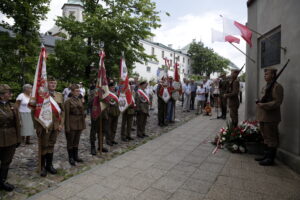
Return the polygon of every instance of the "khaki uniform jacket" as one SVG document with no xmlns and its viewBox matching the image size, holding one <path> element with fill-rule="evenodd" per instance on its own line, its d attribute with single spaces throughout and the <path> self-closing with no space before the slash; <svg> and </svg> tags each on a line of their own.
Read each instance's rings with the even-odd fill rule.
<svg viewBox="0 0 300 200">
<path fill-rule="evenodd" d="M 108 113 L 109 111 L 109 116 L 114 117 L 118 117 L 120 115 L 119 104 L 115 101 L 112 99 L 110 100 L 112 101 L 109 105 L 109 109 Z"/>
<path fill-rule="evenodd" d="M 65 113 L 65 131 L 67 132 L 74 131 L 78 131 L 82 130 L 86 128 L 85 119 L 84 107 L 81 99 L 80 98 L 72 97 L 66 101 L 64 105 Z"/>
<path fill-rule="evenodd" d="M 145 98 L 141 96 L 137 93 L 136 92 L 135 98 L 136 106 L 136 110 L 137 112 L 141 112 L 145 114 L 149 114 L 149 103 L 144 99 Z"/>
<path fill-rule="evenodd" d="M 272 101 L 264 103 L 262 103 L 262 106 L 257 106 L 256 119 L 261 122 L 277 122 L 281 121 L 281 115 L 280 106 L 282 103 L 284 96 L 284 92 L 283 88 L 279 83 L 275 83 L 272 90 Z M 266 86 L 264 86 L 261 91 L 261 97 L 265 95 L 265 92 Z"/>
<path fill-rule="evenodd" d="M 20 128 L 20 122 L 18 112 L 16 112 L 16 108 L 12 106 L 9 102 L 4 104 L 5 103 L 0 102 L 0 147 L 6 147 L 10 146 L 15 145 L 18 143 L 21 143 Z"/>
<path fill-rule="evenodd" d="M 62 94 L 58 92 L 54 92 L 52 96 L 52 97 L 56 102 L 59 106 L 61 110 L 60 119 L 56 116 L 54 112 L 52 112 L 52 116 L 53 122 L 50 126 L 48 130 L 51 131 L 58 131 L 60 126 L 63 126 L 64 124 L 64 111 L 63 100 L 63 96 Z M 44 128 L 39 122 L 34 119 L 34 115 L 33 115 L 33 119 L 34 125 L 36 129 L 37 133 L 41 133 L 42 132 Z M 34 113 L 34 109 L 32 113 L 32 114 Z"/>
<path fill-rule="evenodd" d="M 227 78 L 225 79 L 220 81 L 219 83 L 219 87 L 220 95 L 226 94 L 227 90 L 228 92 L 229 83 Z"/>
<path fill-rule="evenodd" d="M 239 97 L 238 99 L 240 89 L 240 85 L 239 80 L 234 80 L 232 84 L 228 86 L 228 93 L 225 95 L 228 97 L 229 101 L 228 106 L 229 104 L 229 108 L 232 107 L 239 107 Z"/>
</svg>

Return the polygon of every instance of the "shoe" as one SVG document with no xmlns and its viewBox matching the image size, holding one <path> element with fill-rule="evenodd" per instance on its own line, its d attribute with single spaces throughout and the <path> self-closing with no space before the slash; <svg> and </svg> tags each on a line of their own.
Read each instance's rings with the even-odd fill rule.
<svg viewBox="0 0 300 200">
<path fill-rule="evenodd" d="M 135 128 L 131 128 L 131 131 L 135 131 L 136 129 Z"/>
<path fill-rule="evenodd" d="M 124 138 L 120 139 L 124 142 L 128 142 L 128 139 Z"/>
<path fill-rule="evenodd" d="M 143 136 L 139 135 L 136 137 L 141 138 L 145 138 Z"/>
<path fill-rule="evenodd" d="M 112 142 L 108 141 L 105 143 L 109 146 L 113 146 Z"/>
<path fill-rule="evenodd" d="M 145 134 L 144 133 L 143 137 L 149 137 L 149 135 Z"/>
<path fill-rule="evenodd" d="M 50 153 L 46 154 L 46 165 L 45 169 L 50 173 L 53 174 L 57 174 L 57 170 L 53 167 L 53 153 Z"/>
<path fill-rule="evenodd" d="M 112 141 L 113 146 L 114 145 L 117 145 L 118 143 L 119 142 Z"/>
<path fill-rule="evenodd" d="M 69 165 L 76 166 L 76 164 L 74 158 L 73 149 L 68 149 L 69 162 L 71 164 Z"/>
<path fill-rule="evenodd" d="M 15 187 L 7 182 L 6 182 L 8 171 L 8 169 L 1 169 L 0 172 L 0 189 L 3 190 L 10 192 L 14 190 Z"/>
<path fill-rule="evenodd" d="M 129 141 L 134 140 L 132 137 L 127 137 L 126 139 Z"/>
<path fill-rule="evenodd" d="M 95 146 L 91 146 L 91 155 L 97 155 L 96 151 Z"/>
<path fill-rule="evenodd" d="M 102 150 L 103 153 L 107 153 L 108 151 L 109 150 L 103 147 Z"/>
<path fill-rule="evenodd" d="M 276 148 L 272 147 L 267 147 L 266 154 L 266 158 L 258 163 L 261 165 L 264 166 L 270 166 L 274 165 L 274 161 L 276 154 Z"/>
<path fill-rule="evenodd" d="M 80 157 L 79 159 L 78 152 L 78 148 L 73 148 L 73 157 L 74 161 L 79 162 L 83 162 L 83 161 Z"/>
<path fill-rule="evenodd" d="M 187 112 L 190 112 L 190 110 L 187 110 Z"/>
<path fill-rule="evenodd" d="M 264 166 L 270 166 L 274 165 L 274 160 L 270 158 L 266 158 L 258 163 L 261 165 Z"/>
<path fill-rule="evenodd" d="M 26 140 L 25 144 L 29 145 L 33 144 L 30 142 L 30 136 L 26 136 Z"/>
</svg>

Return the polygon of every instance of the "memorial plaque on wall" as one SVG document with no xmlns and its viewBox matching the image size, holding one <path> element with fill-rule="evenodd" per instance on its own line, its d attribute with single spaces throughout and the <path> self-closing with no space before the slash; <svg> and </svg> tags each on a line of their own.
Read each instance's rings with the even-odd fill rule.
<svg viewBox="0 0 300 200">
<path fill-rule="evenodd" d="M 280 64 L 280 57 L 281 50 L 280 52 L 281 40 L 281 32 L 279 31 L 266 38 L 261 40 L 261 65 L 262 69 L 264 67 Z"/>
</svg>

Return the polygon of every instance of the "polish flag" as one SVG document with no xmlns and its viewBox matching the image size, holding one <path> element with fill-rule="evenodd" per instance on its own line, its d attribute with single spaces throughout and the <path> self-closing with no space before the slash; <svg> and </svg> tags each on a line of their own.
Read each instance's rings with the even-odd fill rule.
<svg viewBox="0 0 300 200">
<path fill-rule="evenodd" d="M 212 42 L 228 42 L 232 43 L 234 42 L 239 44 L 240 40 L 240 39 L 231 35 L 229 35 L 225 33 L 223 33 L 219 31 L 212 29 Z"/>
<path fill-rule="evenodd" d="M 223 32 L 232 35 L 239 35 L 248 43 L 250 47 L 252 47 L 252 43 L 251 41 L 252 35 L 252 31 L 246 26 L 238 22 L 231 19 L 230 19 L 223 17 Z"/>
</svg>

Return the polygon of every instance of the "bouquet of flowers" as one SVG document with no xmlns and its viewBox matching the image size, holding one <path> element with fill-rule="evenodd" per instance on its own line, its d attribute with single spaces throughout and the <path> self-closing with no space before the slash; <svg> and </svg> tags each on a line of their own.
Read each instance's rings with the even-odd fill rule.
<svg viewBox="0 0 300 200">
<path fill-rule="evenodd" d="M 227 124 L 227 127 L 223 128 L 221 128 L 214 141 L 213 144 L 217 145 L 217 148 L 221 148 L 225 147 L 232 152 L 237 153 L 243 153 L 247 151 L 245 143 L 248 142 L 258 142 L 261 140 L 261 136 L 259 131 L 258 122 L 254 121 L 243 121 L 238 127 L 234 127 L 230 124 Z"/>
</svg>

